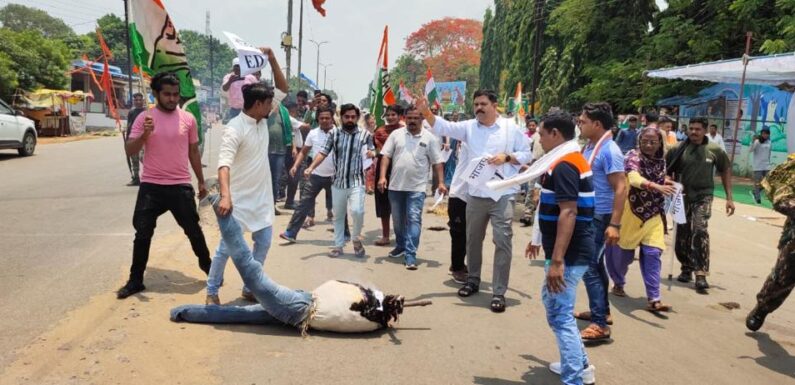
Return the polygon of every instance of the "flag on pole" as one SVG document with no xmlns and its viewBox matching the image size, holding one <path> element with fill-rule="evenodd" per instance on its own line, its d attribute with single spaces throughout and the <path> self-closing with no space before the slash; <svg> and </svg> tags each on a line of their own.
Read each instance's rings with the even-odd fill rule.
<svg viewBox="0 0 795 385">
<path fill-rule="evenodd" d="M 414 99 L 411 95 L 409 91 L 405 86 L 402 80 L 399 85 L 399 96 L 400 100 L 404 101 L 409 104 L 414 104 Z"/>
<path fill-rule="evenodd" d="M 425 86 L 424 92 L 429 104 L 434 105 L 438 108 L 442 107 L 441 106 L 438 100 L 438 93 L 436 89 L 435 82 L 432 74 L 430 68 L 428 68 L 426 74 L 426 78 L 427 80 Z"/>
<path fill-rule="evenodd" d="M 101 86 L 100 91 L 105 91 L 105 98 L 110 116 L 116 120 L 118 126 L 120 127 L 120 117 L 116 108 L 116 101 L 115 90 L 113 86 L 112 79 L 109 69 L 109 60 L 112 60 L 112 54 L 105 41 L 100 29 L 98 27 L 96 30 L 97 37 L 103 54 L 103 72 L 100 81 Z"/>
<path fill-rule="evenodd" d="M 524 123 L 524 118 L 526 113 L 525 110 L 524 105 L 522 101 L 522 84 L 520 81 L 517 85 L 514 100 L 514 111 L 513 109 L 515 119 L 521 127 Z"/>
<path fill-rule="evenodd" d="M 150 77 L 162 72 L 172 72 L 179 78 L 180 84 L 181 108 L 195 116 L 197 127 L 201 127 L 201 114 L 197 99 L 191 74 L 181 40 L 161 0 L 137 0 L 130 2 L 132 19 L 129 28 L 134 63 L 141 70 L 143 75 Z M 199 129 L 199 144 L 203 143 L 203 132 Z"/>
<path fill-rule="evenodd" d="M 326 11 L 323 7 L 325 0 L 312 0 L 313 7 L 315 8 L 317 12 L 321 14 L 324 18 L 326 15 Z"/>
<path fill-rule="evenodd" d="M 380 126 L 384 125 L 383 115 L 385 106 L 393 105 L 396 101 L 395 96 L 389 84 L 388 65 L 388 26 L 385 26 L 384 32 L 378 58 L 376 65 L 376 70 L 375 77 L 371 85 L 370 93 L 371 101 L 370 111 L 376 120 L 376 126 Z"/>
</svg>

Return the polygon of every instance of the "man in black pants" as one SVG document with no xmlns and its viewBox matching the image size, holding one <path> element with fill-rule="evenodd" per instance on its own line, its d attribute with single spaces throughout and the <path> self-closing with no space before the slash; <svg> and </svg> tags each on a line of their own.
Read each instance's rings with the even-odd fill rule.
<svg viewBox="0 0 795 385">
<path fill-rule="evenodd" d="M 199 221 L 188 164 L 189 162 L 198 180 L 199 200 L 207 195 L 203 175 L 199 148 L 197 123 L 193 116 L 179 107 L 180 97 L 179 79 L 173 73 L 161 73 L 152 78 L 151 87 L 158 106 L 139 115 L 133 125 L 125 146 L 127 156 L 137 154 L 143 147 L 146 152 L 140 186 L 133 217 L 133 224 L 136 231 L 133 249 L 133 259 L 128 282 L 117 291 L 117 298 L 122 299 L 145 290 L 143 279 L 152 239 L 158 216 L 170 211 L 189 239 L 201 269 L 207 274 L 211 264 L 209 252 Z"/>
</svg>

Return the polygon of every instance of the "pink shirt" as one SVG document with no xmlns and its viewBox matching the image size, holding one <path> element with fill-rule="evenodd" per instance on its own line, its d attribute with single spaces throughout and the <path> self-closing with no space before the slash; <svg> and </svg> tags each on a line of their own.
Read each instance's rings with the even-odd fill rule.
<svg viewBox="0 0 795 385">
<path fill-rule="evenodd" d="M 198 143 L 198 134 L 196 120 L 191 114 L 179 108 L 171 112 L 164 112 L 157 108 L 151 108 L 139 114 L 132 126 L 130 137 L 134 139 L 140 137 L 144 130 L 143 126 L 146 116 L 152 115 L 154 123 L 154 129 L 144 144 L 143 170 L 140 178 L 141 182 L 163 185 L 191 184 L 191 177 L 189 169 L 189 150 L 190 144 Z"/>
<path fill-rule="evenodd" d="M 249 74 L 241 80 L 236 81 L 231 84 L 228 90 L 228 98 L 229 108 L 242 109 L 244 105 L 244 101 L 242 91 L 242 87 L 247 84 L 252 84 L 258 82 L 257 78 L 253 75 Z M 226 75 L 223 79 L 222 84 L 226 84 L 229 79 L 232 75 L 232 73 Z"/>
</svg>

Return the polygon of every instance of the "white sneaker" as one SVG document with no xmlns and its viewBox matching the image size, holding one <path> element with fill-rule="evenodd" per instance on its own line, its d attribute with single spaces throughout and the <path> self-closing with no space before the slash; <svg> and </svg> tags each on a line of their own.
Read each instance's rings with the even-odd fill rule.
<svg viewBox="0 0 795 385">
<path fill-rule="evenodd" d="M 589 365 L 589 367 L 584 370 L 582 376 L 583 384 L 588 385 L 595 384 L 595 365 Z M 549 365 L 550 371 L 558 375 L 562 374 L 561 373 L 561 362 L 554 362 Z"/>
</svg>

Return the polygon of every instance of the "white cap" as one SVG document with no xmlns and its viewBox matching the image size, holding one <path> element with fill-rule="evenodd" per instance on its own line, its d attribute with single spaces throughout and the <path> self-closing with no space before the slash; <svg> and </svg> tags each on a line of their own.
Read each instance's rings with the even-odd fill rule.
<svg viewBox="0 0 795 385">
<path fill-rule="evenodd" d="M 232 62 L 233 66 L 238 65 L 239 65 L 239 58 L 235 57 Z"/>
</svg>

